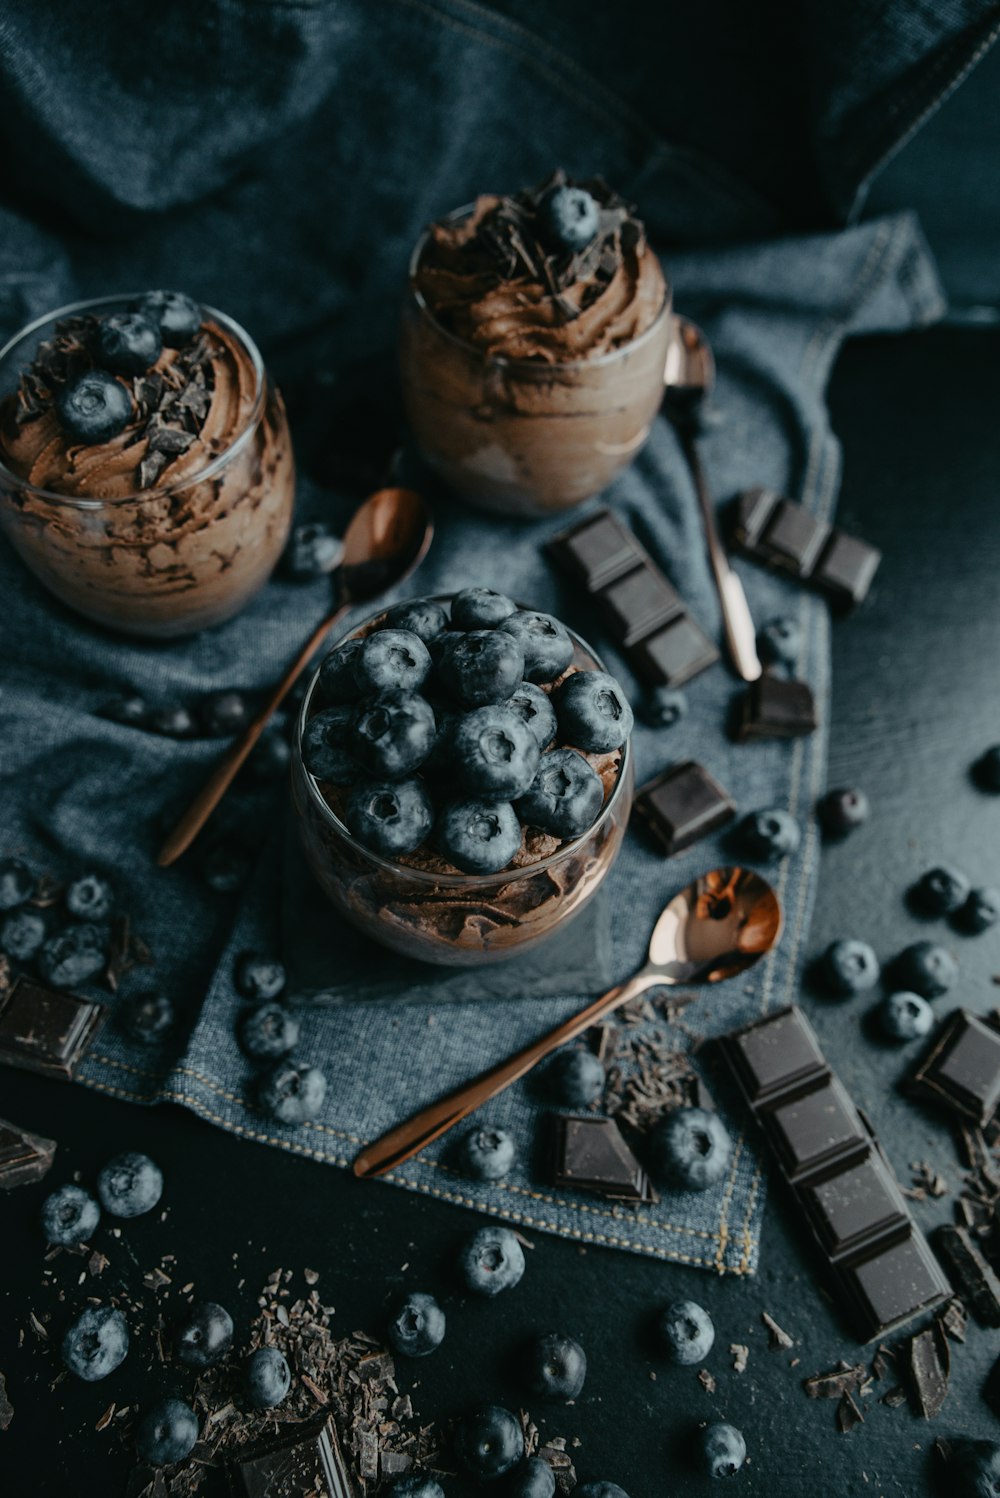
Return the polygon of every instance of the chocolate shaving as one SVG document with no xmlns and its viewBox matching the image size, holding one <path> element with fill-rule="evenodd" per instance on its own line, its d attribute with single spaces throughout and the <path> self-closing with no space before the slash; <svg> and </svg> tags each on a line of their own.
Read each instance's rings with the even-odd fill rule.
<svg viewBox="0 0 1000 1498">
<path fill-rule="evenodd" d="M 838 1398 L 842 1395 L 858 1389 L 866 1379 L 867 1371 L 864 1364 L 850 1365 L 842 1361 L 834 1369 L 808 1377 L 802 1383 L 809 1398 Z"/>
<path fill-rule="evenodd" d="M 0 1371 L 0 1431 L 6 1431 L 12 1422 L 14 1414 L 14 1409 L 7 1395 L 5 1375 Z"/>
<path fill-rule="evenodd" d="M 698 1372 L 697 1376 L 699 1381 L 708 1394 L 715 1394 L 717 1386 L 715 1379 L 707 1368 L 701 1368 Z"/>
<path fill-rule="evenodd" d="M 910 1339 L 907 1350 L 907 1371 L 909 1384 L 917 1411 L 925 1419 L 934 1418 L 939 1412 L 947 1396 L 950 1370 L 950 1356 L 948 1343 L 936 1324 L 923 1330 Z"/>
<path fill-rule="evenodd" d="M 769 1334 L 769 1345 L 771 1350 L 791 1349 L 794 1345 L 794 1339 L 780 1327 L 772 1317 L 766 1311 L 761 1313 L 761 1319 Z"/>
<path fill-rule="evenodd" d="M 882 1395 L 879 1402 L 890 1408 L 896 1408 L 905 1403 L 907 1399 L 906 1390 L 901 1386 L 897 1385 Z"/>
<path fill-rule="evenodd" d="M 735 1373 L 742 1374 L 747 1366 L 749 1354 L 749 1347 L 743 1344 L 731 1344 L 729 1350 L 734 1359 L 733 1366 Z"/>
<path fill-rule="evenodd" d="M 837 1407 L 836 1420 L 838 1430 L 842 1433 L 847 1433 L 858 1424 L 864 1422 L 864 1417 L 851 1392 L 846 1390 L 841 1396 Z"/>
</svg>

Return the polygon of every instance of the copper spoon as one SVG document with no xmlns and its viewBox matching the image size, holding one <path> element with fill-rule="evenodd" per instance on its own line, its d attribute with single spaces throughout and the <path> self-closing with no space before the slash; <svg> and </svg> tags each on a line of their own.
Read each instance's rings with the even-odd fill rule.
<svg viewBox="0 0 1000 1498">
<path fill-rule="evenodd" d="M 650 987 L 716 983 L 744 971 L 775 945 L 783 922 L 775 891 L 753 870 L 730 866 L 705 873 L 673 897 L 660 914 L 650 940 L 647 963 L 635 975 L 518 1052 L 429 1106 L 363 1148 L 354 1160 L 352 1170 L 357 1177 L 380 1176 L 408 1159 L 529 1071 L 546 1056 L 583 1032 L 603 1017 Z"/>
<path fill-rule="evenodd" d="M 225 794 L 270 719 L 333 627 L 357 604 L 370 601 L 407 577 L 425 556 L 433 536 L 433 525 L 422 498 L 412 490 L 386 487 L 373 493 L 354 514 L 344 536 L 344 553 L 333 580 L 334 607 L 315 629 L 254 718 L 227 752 L 167 838 L 157 856 L 159 866 L 169 866 L 187 850 Z"/>
<path fill-rule="evenodd" d="M 710 562 L 719 596 L 729 654 L 739 676 L 748 683 L 757 680 L 763 673 L 756 649 L 756 633 L 741 581 L 731 567 L 718 533 L 714 508 L 697 445 L 699 409 L 716 381 L 714 359 L 706 336 L 696 324 L 681 316 L 674 316 L 674 336 L 668 349 L 664 376 L 666 405 L 680 437 L 695 485 L 701 510 Z"/>
</svg>

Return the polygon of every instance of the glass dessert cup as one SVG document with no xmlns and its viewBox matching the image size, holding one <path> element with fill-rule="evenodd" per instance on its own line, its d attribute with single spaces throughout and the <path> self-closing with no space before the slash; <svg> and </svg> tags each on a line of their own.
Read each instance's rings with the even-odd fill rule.
<svg viewBox="0 0 1000 1498">
<path fill-rule="evenodd" d="M 448 966 L 472 966 L 502 961 L 540 944 L 580 913 L 595 895 L 618 856 L 631 811 L 634 783 L 631 743 L 626 741 L 613 785 L 595 822 L 584 834 L 534 862 L 489 875 L 435 872 L 374 854 L 354 838 L 305 769 L 300 749 L 318 679 L 318 671 L 312 678 L 299 714 L 292 768 L 292 788 L 301 841 L 308 864 L 324 893 L 347 920 L 376 942 L 406 956 Z M 573 631 L 574 665 L 603 670 L 599 657 Z M 350 632 L 352 636 L 366 633 L 383 614 L 383 609 Z"/>
<path fill-rule="evenodd" d="M 408 421 L 422 456 L 458 494 L 482 508 L 514 517 L 539 517 L 563 511 L 602 491 L 643 447 L 662 401 L 665 363 L 672 332 L 670 287 L 655 321 L 634 340 L 593 359 L 553 363 L 490 357 L 440 326 L 413 279 L 428 237 L 426 233 L 414 249 L 401 333 L 400 360 L 403 401 Z"/>
<path fill-rule="evenodd" d="M 249 414 L 224 443 L 213 439 L 203 465 L 177 482 L 124 493 L 67 494 L 35 485 L 12 469 L 0 444 L 0 528 L 37 579 L 62 602 L 99 624 L 134 636 L 164 638 L 188 634 L 219 623 L 238 613 L 266 582 L 284 549 L 291 523 L 295 486 L 294 458 L 283 403 L 252 340 L 240 326 L 221 312 L 205 307 L 204 318 L 220 328 L 244 362 L 253 391 Z M 52 336 L 56 321 L 82 314 L 101 315 L 127 309 L 135 294 L 91 300 L 65 307 L 29 325 L 0 351 L 0 417 L 6 421 L 5 406 L 40 344 Z"/>
</svg>

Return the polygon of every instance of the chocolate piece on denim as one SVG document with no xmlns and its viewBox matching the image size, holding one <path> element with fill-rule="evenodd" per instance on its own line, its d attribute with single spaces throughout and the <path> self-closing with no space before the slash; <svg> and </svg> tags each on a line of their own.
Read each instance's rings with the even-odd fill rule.
<svg viewBox="0 0 1000 1498">
<path fill-rule="evenodd" d="M 719 651 L 688 614 L 682 614 L 646 638 L 639 641 L 628 651 L 629 660 L 638 674 L 656 684 L 679 687 L 719 659 Z"/>
<path fill-rule="evenodd" d="M 732 537 L 736 545 L 752 559 L 813 584 L 835 603 L 847 607 L 861 602 L 868 592 L 882 557 L 876 548 L 840 530 L 833 530 L 801 506 L 768 489 L 756 488 L 742 492 L 735 501 Z"/>
<path fill-rule="evenodd" d="M 967 1232 L 957 1225 L 944 1224 L 933 1231 L 930 1240 L 937 1255 L 944 1265 L 955 1291 L 977 1321 L 988 1327 L 1000 1327 L 1000 1281 Z"/>
<path fill-rule="evenodd" d="M 599 591 L 597 598 L 613 638 L 627 649 L 645 639 L 652 633 L 683 613 L 684 607 L 679 596 L 651 561 L 644 559 L 640 566 Z"/>
<path fill-rule="evenodd" d="M 235 1491 L 249 1498 L 327 1498 L 354 1498 L 354 1488 L 340 1446 L 333 1418 L 328 1416 L 319 1427 L 314 1425 L 307 1433 L 298 1432 L 297 1437 L 237 1463 Z"/>
<path fill-rule="evenodd" d="M 555 537 L 547 543 L 547 550 L 554 561 L 584 586 L 588 593 L 595 593 L 639 566 L 646 560 L 646 555 L 635 537 L 610 510 L 602 509 L 588 519 Z"/>
<path fill-rule="evenodd" d="M 7 1190 L 42 1179 L 51 1167 L 57 1146 L 54 1141 L 31 1133 L 8 1121 L 0 1119 L 0 1189 Z"/>
<path fill-rule="evenodd" d="M 669 856 L 681 851 L 730 821 L 735 816 L 736 805 L 728 794 L 702 766 L 693 761 L 685 761 L 670 767 L 640 789 L 635 798 L 633 809 Z"/>
<path fill-rule="evenodd" d="M 816 706 L 812 691 L 807 683 L 779 677 L 766 670 L 758 680 L 749 686 L 743 700 L 742 718 L 738 730 L 738 738 L 742 741 L 757 739 L 790 738 L 808 735 L 817 728 Z"/>
<path fill-rule="evenodd" d="M 23 975 L 17 979 L 7 994 L 0 998 L 0 1064 L 42 1074 L 72 1080 L 78 1061 L 83 1057 L 106 1014 L 105 1006 L 68 992 L 52 989 Z"/>
<path fill-rule="evenodd" d="M 549 1122 L 551 1183 L 555 1186 L 594 1192 L 610 1199 L 654 1203 L 658 1197 L 645 1171 L 630 1149 L 614 1120 L 597 1115 L 578 1117 L 552 1115 Z"/>
<path fill-rule="evenodd" d="M 936 1102 L 983 1127 L 989 1123 L 1000 1104 L 1000 1031 L 970 1012 L 960 1009 L 947 1016 L 937 1031 L 929 1051 L 920 1062 L 908 1080 L 907 1090 L 920 1098 Z"/>
<path fill-rule="evenodd" d="M 863 601 L 869 590 L 881 560 L 881 552 L 867 543 L 840 531 L 834 531 L 813 573 L 811 581 L 826 594 L 834 605 L 849 608 Z"/>
</svg>

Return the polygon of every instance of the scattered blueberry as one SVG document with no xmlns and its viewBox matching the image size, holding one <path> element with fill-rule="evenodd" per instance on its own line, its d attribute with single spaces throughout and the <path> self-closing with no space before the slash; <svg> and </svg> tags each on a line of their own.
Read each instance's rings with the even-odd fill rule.
<svg viewBox="0 0 1000 1498">
<path fill-rule="evenodd" d="M 444 1492 L 440 1484 L 428 1474 L 409 1472 L 393 1479 L 387 1491 L 391 1498 L 445 1498 Z"/>
<path fill-rule="evenodd" d="M 739 833 L 742 842 L 749 856 L 761 861 L 777 859 L 795 853 L 800 846 L 801 832 L 798 822 L 787 810 L 774 808 L 748 814 L 740 824 Z"/>
<path fill-rule="evenodd" d="M 906 991 L 899 991 L 887 995 L 879 1009 L 884 1030 L 891 1038 L 906 1041 L 926 1036 L 930 1031 L 934 1022 L 933 1010 L 927 1000 L 918 994 Z"/>
<path fill-rule="evenodd" d="M 705 1190 L 717 1183 L 726 1174 L 731 1154 L 731 1139 L 717 1113 L 694 1107 L 684 1107 L 667 1114 L 654 1127 L 649 1136 L 650 1157 L 655 1174 L 662 1179 L 689 1190 Z"/>
<path fill-rule="evenodd" d="M 686 715 L 688 710 L 688 700 L 686 694 L 680 689 L 660 685 L 648 689 L 643 695 L 640 706 L 640 713 L 644 721 L 651 726 L 666 728 L 672 727 Z"/>
<path fill-rule="evenodd" d="M 336 704 L 356 701 L 361 694 L 354 672 L 354 663 L 363 645 L 363 640 L 355 638 L 343 642 L 328 653 L 322 662 L 318 680 L 319 693 L 324 701 Z"/>
<path fill-rule="evenodd" d="M 194 716 L 188 708 L 181 704 L 163 706 L 152 711 L 147 719 L 147 725 L 151 731 L 162 736 L 181 739 L 194 737 L 197 731 L 197 726 Z"/>
<path fill-rule="evenodd" d="M 431 658 L 425 644 L 418 635 L 408 631 L 387 628 L 376 631 L 365 638 L 353 659 L 354 674 L 360 690 L 365 695 L 375 694 L 393 689 L 409 692 L 418 692 L 431 668 Z"/>
<path fill-rule="evenodd" d="M 801 627 L 797 619 L 791 616 L 782 616 L 771 620 L 758 632 L 757 641 L 759 652 L 765 663 L 794 667 L 797 663 L 801 652 L 802 638 Z"/>
<path fill-rule="evenodd" d="M 433 824 L 434 815 L 432 804 L 422 783 L 417 778 L 399 781 L 363 782 L 351 790 L 344 809 L 344 819 L 351 832 L 366 848 L 385 856 L 401 855 L 412 852 L 426 840 Z"/>
<path fill-rule="evenodd" d="M 239 1023 L 239 1037 L 242 1050 L 251 1058 L 257 1060 L 275 1060 L 289 1054 L 298 1042 L 300 1028 L 298 1020 L 285 1006 L 271 1000 L 246 1012 Z"/>
<path fill-rule="evenodd" d="M 499 630 L 513 637 L 520 645 L 524 660 L 524 678 L 535 683 L 552 681 L 561 675 L 572 662 L 574 650 L 572 641 L 562 622 L 550 615 L 540 612 L 517 610 L 501 623 Z"/>
<path fill-rule="evenodd" d="M 235 967 L 234 979 L 237 990 L 244 998 L 260 1002 L 277 998 L 285 988 L 286 974 L 283 964 L 276 959 L 260 953 L 244 952 L 238 957 Z"/>
<path fill-rule="evenodd" d="M 58 418 L 66 434 L 72 441 L 89 445 L 108 442 L 123 431 L 132 414 L 132 401 L 124 385 L 112 375 L 101 370 L 91 369 L 63 387 L 55 401 Z"/>
<path fill-rule="evenodd" d="M 501 631 L 469 631 L 446 643 L 437 665 L 438 677 L 443 685 L 459 703 L 468 708 L 503 702 L 509 698 L 520 684 L 525 673 L 524 655 L 520 643 L 505 631 L 507 621 Z"/>
<path fill-rule="evenodd" d="M 344 551 L 343 541 L 330 527 L 321 522 L 307 522 L 293 528 L 283 557 L 283 570 L 293 581 L 308 581 L 334 572 L 340 565 Z"/>
<path fill-rule="evenodd" d="M 315 1067 L 285 1060 L 280 1062 L 261 1077 L 258 1086 L 258 1101 L 265 1112 L 280 1123 L 296 1125 L 313 1118 L 320 1112 L 326 1095 L 327 1085 L 325 1075 Z"/>
<path fill-rule="evenodd" d="M 955 914 L 955 923 L 968 932 L 978 934 L 988 929 L 1000 919 L 1000 891 L 992 887 L 980 887 L 972 890 L 962 908 Z"/>
<path fill-rule="evenodd" d="M 68 1184 L 59 1188 L 44 1199 L 41 1212 L 41 1227 L 48 1243 L 65 1247 L 88 1241 L 98 1225 L 100 1218 L 100 1206 L 91 1194 L 78 1185 Z"/>
<path fill-rule="evenodd" d="M 701 1449 L 705 1468 L 711 1478 L 731 1478 L 741 1470 L 746 1458 L 746 1444 L 743 1435 L 736 1427 L 724 1422 L 717 1422 L 706 1427 L 701 1436 Z"/>
<path fill-rule="evenodd" d="M 574 1047 L 558 1052 L 546 1070 L 546 1079 L 553 1097 L 567 1107 L 584 1107 L 602 1097 L 606 1081 L 604 1065 L 593 1052 L 581 1047 Z"/>
<path fill-rule="evenodd" d="M 175 1015 L 173 1006 L 165 994 L 158 992 L 149 992 L 121 1001 L 115 1012 L 119 1027 L 133 1040 L 146 1045 L 156 1044 L 174 1025 Z"/>
<path fill-rule="evenodd" d="M 543 1458 L 536 1456 L 527 1459 L 514 1470 L 505 1486 L 506 1498 L 554 1498 L 556 1484 L 553 1469 Z"/>
<path fill-rule="evenodd" d="M 953 866 L 942 864 L 927 871 L 912 888 L 911 895 L 914 906 L 928 916 L 940 916 L 957 912 L 964 904 L 970 891 L 970 882 L 962 872 Z"/>
<path fill-rule="evenodd" d="M 988 749 L 975 764 L 974 769 L 975 778 L 980 787 L 993 793 L 1000 793 L 1000 743 Z"/>
<path fill-rule="evenodd" d="M 516 605 L 509 598 L 490 589 L 473 587 L 462 590 L 453 599 L 451 609 L 451 621 L 453 629 L 466 631 L 495 629 L 516 610 Z"/>
<path fill-rule="evenodd" d="M 14 909 L 5 919 L 0 927 L 0 948 L 5 954 L 19 962 L 29 962 L 38 954 L 46 938 L 46 921 L 40 912 L 29 908 Z"/>
<path fill-rule="evenodd" d="M 414 633 L 426 644 L 436 639 L 448 627 L 448 614 L 443 605 L 433 598 L 426 597 L 400 602 L 389 609 L 385 617 L 386 628 L 408 631 Z"/>
<path fill-rule="evenodd" d="M 188 1404 L 176 1398 L 164 1398 L 148 1409 L 139 1420 L 135 1436 L 137 1452 L 145 1460 L 156 1467 L 184 1461 L 193 1449 L 199 1434 L 198 1418 Z"/>
<path fill-rule="evenodd" d="M 445 1314 L 432 1295 L 420 1292 L 410 1292 L 392 1313 L 388 1328 L 388 1338 L 395 1351 L 400 1354 L 411 1357 L 425 1356 L 436 1350 L 444 1339 L 446 1328 Z"/>
<path fill-rule="evenodd" d="M 221 841 L 212 846 L 205 855 L 201 867 L 201 874 L 206 884 L 217 893 L 232 894 L 242 887 L 250 873 L 251 861 L 246 849 L 237 844 Z"/>
<path fill-rule="evenodd" d="M 533 780 L 539 763 L 540 751 L 536 738 L 522 718 L 503 705 L 493 704 L 478 708 L 461 716 L 455 725 L 450 750 L 452 762 L 467 790 L 484 798 L 511 800 L 527 791 Z"/>
<path fill-rule="evenodd" d="M 109 1375 L 124 1361 L 129 1349 L 129 1335 L 126 1320 L 121 1311 L 106 1305 L 88 1307 L 68 1328 L 63 1339 L 61 1349 L 63 1362 L 70 1372 L 88 1382 L 97 1381 Z"/>
<path fill-rule="evenodd" d="M 853 787 L 830 790 L 818 803 L 817 814 L 824 831 L 831 837 L 843 837 L 866 821 L 870 814 L 870 804 L 866 793 Z"/>
<path fill-rule="evenodd" d="M 257 1349 L 248 1357 L 244 1366 L 243 1379 L 245 1399 L 251 1408 L 262 1409 L 272 1408 L 280 1404 L 287 1394 L 291 1383 L 291 1373 L 286 1359 L 276 1347 L 265 1346 Z"/>
<path fill-rule="evenodd" d="M 462 1141 L 460 1152 L 462 1163 L 467 1173 L 475 1179 L 486 1181 L 500 1180 L 508 1174 L 515 1160 L 516 1148 L 513 1136 L 505 1129 L 477 1126 L 468 1132 Z"/>
<path fill-rule="evenodd" d="M 208 693 L 202 696 L 197 705 L 197 711 L 201 726 L 206 735 L 216 737 L 231 736 L 241 731 L 247 724 L 250 715 L 245 696 L 231 688 Z"/>
<path fill-rule="evenodd" d="M 111 313 L 98 322 L 96 342 L 97 362 L 105 369 L 117 374 L 129 376 L 141 374 L 155 364 L 162 351 L 162 339 L 157 322 L 138 311 Z"/>
<path fill-rule="evenodd" d="M 149 715 L 149 704 L 140 695 L 132 693 L 118 696 L 107 701 L 97 710 L 100 717 L 125 726 L 138 727 L 144 726 Z"/>
<path fill-rule="evenodd" d="M 520 1422 L 512 1413 L 497 1405 L 489 1405 L 464 1415 L 456 1423 L 454 1434 L 454 1449 L 460 1463 L 471 1476 L 480 1481 L 491 1481 L 507 1473 L 522 1459 L 524 1452 L 524 1439 Z"/>
<path fill-rule="evenodd" d="M 573 1338 L 555 1333 L 547 1333 L 533 1341 L 528 1350 L 525 1367 L 526 1385 L 533 1394 L 546 1398 L 564 1400 L 575 1400 L 583 1390 L 587 1369 L 587 1358 L 583 1349 Z"/>
<path fill-rule="evenodd" d="M 24 862 L 16 858 L 0 859 L 0 911 L 10 910 L 27 901 L 35 892 L 36 882 L 34 875 Z"/>
<path fill-rule="evenodd" d="M 948 1441 L 946 1460 L 948 1476 L 956 1498 L 1000 1498 L 1000 1443 L 987 1440 L 959 1438 Z"/>
<path fill-rule="evenodd" d="M 601 811 L 604 799 L 604 786 L 601 778 L 593 768 L 576 750 L 564 748 L 551 751 L 542 756 L 537 772 L 530 786 L 517 802 L 517 812 L 524 822 L 552 835 L 562 838 L 572 838 L 580 835 L 592 825 Z"/>
<path fill-rule="evenodd" d="M 107 933 L 105 929 L 87 923 L 70 927 L 44 941 L 37 960 L 39 972 L 44 979 L 55 987 L 75 987 L 84 983 L 99 973 L 105 966 L 107 950 Z"/>
<path fill-rule="evenodd" d="M 618 682 L 606 672 L 596 671 L 575 671 L 553 691 L 553 701 L 562 738 L 581 749 L 601 753 L 619 748 L 626 742 L 633 725 L 632 710 Z"/>
<path fill-rule="evenodd" d="M 618 1485 L 609 1481 L 595 1481 L 580 1485 L 573 1490 L 576 1498 L 629 1498 L 628 1494 Z"/>
<path fill-rule="evenodd" d="M 68 887 L 65 894 L 65 905 L 72 916 L 84 921 L 98 922 L 105 920 L 112 912 L 115 902 L 114 892 L 109 882 L 98 874 L 88 873 L 74 880 Z"/>
<path fill-rule="evenodd" d="M 189 1367 L 204 1369 L 215 1365 L 227 1355 L 233 1343 L 234 1327 L 231 1315 L 220 1305 L 211 1301 L 197 1302 L 182 1314 L 175 1331 L 175 1346 L 178 1359 Z"/>
<path fill-rule="evenodd" d="M 342 786 L 352 785 L 361 777 L 362 769 L 348 745 L 355 713 L 354 706 L 339 704 L 319 711 L 309 719 L 303 732 L 301 753 L 305 769 L 318 780 Z"/>
<path fill-rule="evenodd" d="M 672 1303 L 662 1314 L 659 1321 L 660 1335 L 670 1360 L 677 1364 L 687 1366 L 704 1362 L 711 1350 L 715 1340 L 715 1331 L 711 1316 L 696 1301 L 682 1300 Z"/>
<path fill-rule="evenodd" d="M 423 697 L 402 689 L 391 689 L 366 699 L 356 710 L 352 719 L 350 743 L 351 751 L 374 774 L 392 779 L 402 779 L 418 768 L 429 755 L 435 743 L 436 728 L 433 710 Z"/>
<path fill-rule="evenodd" d="M 541 688 L 530 682 L 522 682 L 504 705 L 522 719 L 535 736 L 540 749 L 545 750 L 552 742 L 557 732 L 557 720 L 549 696 Z"/>
<path fill-rule="evenodd" d="M 852 995 L 872 988 L 878 981 L 880 974 L 880 966 L 875 953 L 869 944 L 856 939 L 841 939 L 833 942 L 827 947 L 822 960 L 823 972 L 829 986 L 834 992 L 846 995 Z"/>
<path fill-rule="evenodd" d="M 447 859 L 463 872 L 477 874 L 494 874 L 507 866 L 521 847 L 522 835 L 521 825 L 510 803 L 499 801 L 466 800 L 445 804 L 439 813 L 436 838 L 440 850 Z"/>
<path fill-rule="evenodd" d="M 201 309 L 193 299 L 183 293 L 167 290 L 156 290 L 145 293 L 133 306 L 157 323 L 164 345 L 175 348 L 183 346 L 200 330 L 202 318 Z"/>
<path fill-rule="evenodd" d="M 483 1295 L 492 1296 L 515 1286 L 523 1275 L 525 1264 L 523 1251 L 515 1234 L 507 1228 L 496 1225 L 488 1225 L 477 1231 L 464 1245 L 459 1258 L 459 1269 L 468 1288 Z"/>
<path fill-rule="evenodd" d="M 112 1215 L 123 1218 L 132 1218 L 151 1211 L 160 1200 L 163 1188 L 163 1175 L 158 1166 L 147 1155 L 136 1152 L 126 1152 L 115 1157 L 102 1168 L 97 1179 L 97 1191 L 103 1208 Z"/>
<path fill-rule="evenodd" d="M 262 733 L 246 762 L 245 771 L 247 778 L 260 784 L 268 784 L 287 778 L 291 759 L 291 750 L 285 735 L 279 727 L 270 727 Z"/>
<path fill-rule="evenodd" d="M 576 253 L 584 249 L 595 239 L 600 227 L 599 205 L 586 189 L 560 184 L 549 189 L 538 204 L 537 223 L 539 235 L 547 244 Z"/>
<path fill-rule="evenodd" d="M 919 941 L 907 947 L 900 955 L 895 965 L 896 974 L 903 983 L 922 996 L 929 999 L 937 998 L 950 990 L 958 980 L 959 971 L 957 962 L 947 950 L 938 944 L 928 941 Z"/>
</svg>

